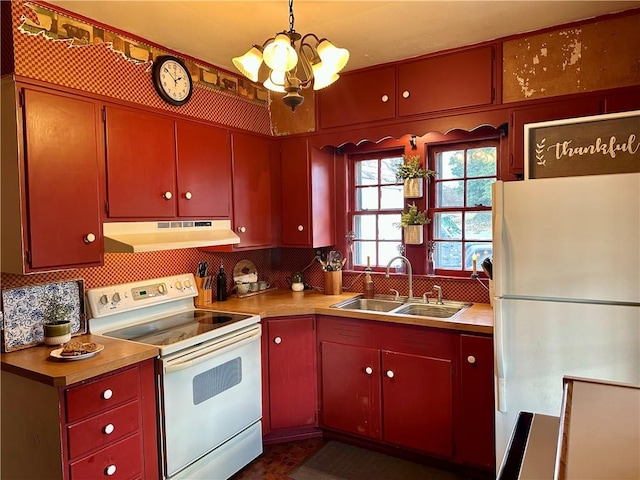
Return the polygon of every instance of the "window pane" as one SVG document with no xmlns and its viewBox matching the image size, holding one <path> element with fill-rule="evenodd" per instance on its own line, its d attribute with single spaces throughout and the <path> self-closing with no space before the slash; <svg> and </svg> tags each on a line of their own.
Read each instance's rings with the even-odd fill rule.
<svg viewBox="0 0 640 480">
<path fill-rule="evenodd" d="M 376 242 L 370 242 L 354 241 L 354 265 L 362 266 L 366 266 L 367 256 L 369 256 L 371 260 L 371 264 L 375 266 L 377 262 L 376 251 Z"/>
<path fill-rule="evenodd" d="M 481 264 L 484 259 L 492 256 L 492 244 L 488 242 L 475 242 L 471 243 L 465 243 L 465 270 L 472 270 L 472 257 L 474 254 L 477 255 L 477 270 L 481 272 L 482 270 Z"/>
<path fill-rule="evenodd" d="M 378 164 L 377 160 L 366 160 L 362 161 L 356 162 L 355 167 L 355 185 L 369 185 L 378 183 Z"/>
<path fill-rule="evenodd" d="M 458 212 L 452 213 L 443 212 L 434 214 L 434 239 L 462 239 L 462 213 Z"/>
<path fill-rule="evenodd" d="M 358 239 L 375 240 L 376 236 L 376 215 L 354 215 L 354 227 L 355 237 Z"/>
<path fill-rule="evenodd" d="M 491 240 L 492 234 L 492 215 L 490 211 L 484 211 L 482 212 L 467 212 L 465 216 L 465 229 L 464 233 L 465 239 L 472 240 Z"/>
<path fill-rule="evenodd" d="M 485 178 L 487 179 L 467 180 L 467 207 L 488 206 L 492 206 L 492 194 L 491 185 L 495 182 L 495 178 Z"/>
<path fill-rule="evenodd" d="M 455 181 L 438 182 L 436 185 L 436 207 L 463 207 L 464 183 L 461 179 Z"/>
<path fill-rule="evenodd" d="M 379 229 L 378 233 L 381 240 L 401 240 L 401 229 L 393 225 L 400 222 L 400 214 L 393 214 L 391 215 L 380 215 L 378 221 L 379 219 Z"/>
<path fill-rule="evenodd" d="M 404 203 L 404 196 L 403 189 L 402 185 L 395 185 L 393 186 L 385 186 L 381 187 L 381 209 L 403 209 Z"/>
<path fill-rule="evenodd" d="M 436 178 L 441 179 L 447 179 L 462 178 L 464 175 L 464 150 L 451 151 L 441 152 L 436 155 Z"/>
<path fill-rule="evenodd" d="M 385 184 L 392 184 L 397 183 L 395 172 L 395 165 L 403 163 L 402 157 L 395 157 L 391 158 L 381 159 L 381 179 L 380 183 Z"/>
<path fill-rule="evenodd" d="M 462 264 L 462 246 L 460 242 L 435 242 L 434 258 L 435 268 L 450 269 L 454 269 L 461 270 Z"/>
<path fill-rule="evenodd" d="M 356 189 L 356 210 L 378 210 L 378 187 L 364 187 Z"/>
<path fill-rule="evenodd" d="M 485 148 L 469 149 L 467 153 L 467 177 L 496 176 L 496 159 L 497 149 L 494 147 L 483 147 Z"/>
<path fill-rule="evenodd" d="M 398 242 L 380 242 L 379 246 L 380 250 L 380 258 L 378 266 L 386 267 L 387 263 L 394 257 L 398 255 L 398 249 L 402 243 Z"/>
</svg>

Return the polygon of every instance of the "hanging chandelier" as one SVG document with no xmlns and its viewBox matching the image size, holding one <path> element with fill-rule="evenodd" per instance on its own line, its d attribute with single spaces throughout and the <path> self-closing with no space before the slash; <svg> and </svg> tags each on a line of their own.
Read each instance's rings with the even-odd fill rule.
<svg viewBox="0 0 640 480">
<path fill-rule="evenodd" d="M 231 59 L 234 65 L 241 73 L 253 82 L 260 82 L 268 89 L 275 92 L 285 93 L 282 101 L 293 111 L 304 102 L 304 98 L 300 93 L 302 89 L 311 87 L 315 90 L 319 90 L 332 84 L 339 78 L 338 74 L 345 66 L 349 58 L 349 50 L 335 47 L 327 38 L 319 39 L 313 32 L 303 36 L 294 30 L 293 0 L 289 0 L 289 30 L 280 32 L 264 42 L 262 46 L 254 45 L 245 55 Z"/>
</svg>

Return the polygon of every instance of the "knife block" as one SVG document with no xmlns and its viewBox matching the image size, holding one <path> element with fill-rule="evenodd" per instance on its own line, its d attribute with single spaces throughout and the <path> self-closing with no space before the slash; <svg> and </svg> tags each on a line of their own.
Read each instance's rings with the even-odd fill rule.
<svg viewBox="0 0 640 480">
<path fill-rule="evenodd" d="M 324 271 L 324 294 L 329 295 L 338 295 L 342 293 L 342 270 L 337 270 L 335 271 Z"/>
<path fill-rule="evenodd" d="M 203 289 L 204 282 L 207 278 L 197 277 L 195 279 L 198 295 L 195 300 L 195 306 L 204 306 L 212 303 L 212 289 Z"/>
</svg>

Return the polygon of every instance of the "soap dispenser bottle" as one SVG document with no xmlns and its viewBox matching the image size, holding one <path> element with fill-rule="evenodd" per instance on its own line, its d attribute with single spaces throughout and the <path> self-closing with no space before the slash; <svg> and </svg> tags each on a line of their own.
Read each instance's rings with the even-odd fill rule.
<svg viewBox="0 0 640 480">
<path fill-rule="evenodd" d="M 374 284 L 371 275 L 370 261 L 370 257 L 368 255 L 367 260 L 367 266 L 365 270 L 365 277 L 363 285 L 363 294 L 364 298 L 369 299 L 374 298 Z"/>
<path fill-rule="evenodd" d="M 227 277 L 224 270 L 223 264 L 221 263 L 218 275 L 217 274 L 217 280 L 216 284 L 217 290 L 217 301 L 227 301 Z"/>
</svg>

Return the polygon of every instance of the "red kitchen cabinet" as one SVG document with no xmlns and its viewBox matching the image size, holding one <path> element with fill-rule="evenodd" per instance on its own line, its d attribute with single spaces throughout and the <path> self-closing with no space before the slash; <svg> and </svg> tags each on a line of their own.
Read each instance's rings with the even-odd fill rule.
<svg viewBox="0 0 640 480">
<path fill-rule="evenodd" d="M 591 98 L 564 101 L 560 102 L 556 101 L 533 107 L 526 107 L 514 109 L 511 114 L 511 122 L 509 134 L 511 138 L 511 152 L 509 160 L 509 172 L 514 175 L 524 175 L 525 169 L 524 164 L 525 160 L 524 145 L 524 124 L 592 115 L 600 114 L 600 103 L 598 98 L 593 97 Z"/>
<path fill-rule="evenodd" d="M 321 372 L 321 426 L 327 428 L 446 458 L 452 458 L 454 453 L 454 366 L 457 349 L 454 343 L 457 335 L 421 330 L 412 327 L 320 316 L 318 332 Z"/>
<path fill-rule="evenodd" d="M 283 140 L 280 147 L 281 163 L 281 245 L 288 247 L 304 247 L 315 248 L 335 244 L 334 169 L 333 150 L 309 148 L 307 139 L 298 138 L 291 140 Z"/>
<path fill-rule="evenodd" d="M 137 110 L 111 106 L 106 106 L 107 193 L 109 218 L 171 218 L 177 215 L 175 196 L 176 192 L 175 131 L 174 122 L 171 118 Z"/>
<path fill-rule="evenodd" d="M 460 431 L 458 445 L 458 454 L 462 462 L 473 465 L 494 470 L 495 465 L 494 418 L 494 353 L 492 337 L 461 334 L 460 339 L 460 368 L 461 400 Z"/>
<path fill-rule="evenodd" d="M 178 216 L 183 217 L 192 217 L 206 219 L 222 217 L 231 218 L 231 157 L 230 134 L 227 130 L 193 122 L 183 121 L 176 121 L 177 160 L 177 197 Z"/>
<path fill-rule="evenodd" d="M 18 87 L 20 102 L 16 102 L 16 88 L 13 82 L 5 82 L 2 89 L 2 272 L 21 273 L 102 265 L 103 242 L 100 215 L 101 198 L 99 170 L 101 161 L 100 112 L 97 103 L 92 100 L 33 87 Z"/>
<path fill-rule="evenodd" d="M 121 369 L 64 387 L 56 387 L 8 372 L 2 371 L 3 440 L 2 474 L 8 478 L 84 479 L 91 478 L 158 478 L 157 408 L 155 384 L 154 360 L 150 359 Z"/>
<path fill-rule="evenodd" d="M 395 118 L 396 99 L 395 90 L 395 66 L 380 68 L 342 75 L 339 81 L 329 87 L 318 92 L 319 122 L 320 128 L 329 128 L 346 125 L 354 125 L 367 122 L 391 119 Z"/>
<path fill-rule="evenodd" d="M 454 53 L 441 55 L 399 65 L 398 70 L 398 115 L 403 116 L 466 107 L 491 105 L 494 99 L 494 46 L 486 46 L 480 48 Z"/>
<path fill-rule="evenodd" d="M 266 344 L 265 349 L 266 360 L 264 364 L 267 375 L 267 381 L 264 388 L 266 410 L 263 415 L 268 419 L 266 433 L 268 437 L 281 439 L 293 434 L 298 438 L 305 432 L 318 432 L 317 428 L 317 377 L 315 331 L 315 318 L 310 315 L 300 317 L 272 318 L 265 321 L 266 328 L 265 335 Z"/>
<path fill-rule="evenodd" d="M 232 140 L 233 208 L 233 226 L 240 239 L 240 243 L 236 248 L 263 248 L 273 246 L 274 241 L 272 227 L 271 148 L 271 140 L 262 137 L 241 133 L 233 133 Z"/>
</svg>

